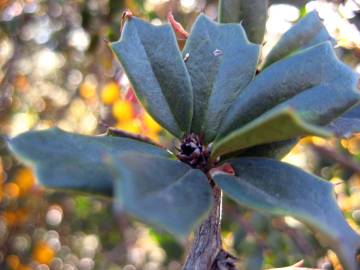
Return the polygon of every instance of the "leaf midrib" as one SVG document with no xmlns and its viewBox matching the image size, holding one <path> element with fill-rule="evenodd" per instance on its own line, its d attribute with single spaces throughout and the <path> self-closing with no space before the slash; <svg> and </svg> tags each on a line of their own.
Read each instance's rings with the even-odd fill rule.
<svg viewBox="0 0 360 270">
<path fill-rule="evenodd" d="M 179 177 L 175 178 L 177 179 L 173 181 L 164 187 L 159 187 L 158 189 L 152 190 L 152 191 L 141 194 L 142 196 L 141 200 L 145 200 L 145 199 L 158 194 L 161 193 L 162 193 L 169 189 L 173 186 L 178 184 L 184 178 L 194 170 L 192 169 L 190 169 L 187 171 Z"/>
<path fill-rule="evenodd" d="M 173 118 L 178 129 L 182 131 L 181 125 L 179 125 L 178 119 L 177 119 L 175 114 L 174 113 L 174 109 L 173 107 L 169 105 L 169 101 L 168 97 L 164 93 L 163 85 L 159 81 L 157 73 L 154 70 L 154 64 L 150 60 L 149 53 L 149 49 L 143 44 L 146 44 L 146 41 L 144 42 L 141 36 L 138 31 L 137 27 L 135 27 L 138 36 L 142 46 L 146 54 L 148 61 L 150 64 L 151 70 L 154 75 L 154 76 L 162 94 L 165 100 L 169 110 L 172 114 Z M 166 25 L 161 25 L 157 26 L 153 25 L 149 25 L 149 27 L 156 29 L 157 28 L 161 30 L 164 29 L 169 28 L 169 24 L 164 24 Z M 178 51 L 181 58 L 181 54 L 177 44 L 175 44 L 178 49 Z M 169 32 L 174 36 L 173 30 Z M 187 69 L 185 67 L 186 72 L 188 73 Z"/>
</svg>

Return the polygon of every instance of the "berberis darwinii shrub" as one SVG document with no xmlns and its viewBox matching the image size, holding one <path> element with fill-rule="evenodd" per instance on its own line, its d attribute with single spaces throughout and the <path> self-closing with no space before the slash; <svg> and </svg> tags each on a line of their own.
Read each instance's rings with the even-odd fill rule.
<svg viewBox="0 0 360 270">
<path fill-rule="evenodd" d="M 330 183 L 293 166 L 278 161 L 300 137 L 308 135 L 331 137 L 333 130 L 351 132 L 337 125 L 343 119 L 338 117 L 358 103 L 360 96 L 358 86 L 358 75 L 338 60 L 333 49 L 333 41 L 322 24 L 316 12 L 309 13 L 288 31 L 259 65 L 259 53 L 265 27 L 266 11 L 255 11 L 250 7 L 266 1 L 222 1 L 220 5 L 219 24 L 204 15 L 198 15 L 183 50 L 179 49 L 173 28 L 168 23 L 158 27 L 133 16 L 127 16 L 120 40 L 111 44 L 136 93 L 137 97 L 150 115 L 179 141 L 178 148 L 168 150 L 133 137 L 103 135 L 94 137 L 68 133 L 55 128 L 43 131 L 31 131 L 8 140 L 9 149 L 21 160 L 35 168 L 37 179 L 47 187 L 78 190 L 114 197 L 115 212 L 121 209 L 145 222 L 167 231 L 180 238 L 187 236 L 191 230 L 205 220 L 214 204 L 213 189 L 219 186 L 225 194 L 243 206 L 276 215 L 290 215 L 306 224 L 315 234 L 322 244 L 336 251 L 345 269 L 353 270 L 360 269 L 356 257 L 360 247 L 360 238 L 348 225 L 337 205 Z"/>
</svg>

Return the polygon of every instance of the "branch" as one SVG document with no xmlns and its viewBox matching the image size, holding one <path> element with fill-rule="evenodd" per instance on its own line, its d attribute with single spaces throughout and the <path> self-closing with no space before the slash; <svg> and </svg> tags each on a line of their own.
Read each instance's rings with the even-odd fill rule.
<svg viewBox="0 0 360 270">
<path fill-rule="evenodd" d="M 354 172 L 358 174 L 360 174 L 360 165 L 349 157 L 335 150 L 328 147 L 323 146 L 311 145 L 312 149 L 313 149 L 320 154 L 329 158 L 340 164 L 341 166 Z"/>
<path fill-rule="evenodd" d="M 111 127 L 103 123 L 100 124 L 104 126 L 107 128 L 107 129 L 105 134 L 101 134 L 101 135 L 119 137 L 123 137 L 128 138 L 139 141 L 151 144 L 156 146 L 160 148 L 164 148 L 163 146 L 155 142 L 149 138 L 145 136 L 139 134 L 135 134 L 131 133 L 118 129 Z"/>
<path fill-rule="evenodd" d="M 222 193 L 220 188 L 216 186 L 213 186 L 214 205 L 208 218 L 204 220 L 195 233 L 195 237 L 191 249 L 183 269 L 184 270 L 235 270 L 235 263 L 237 259 L 222 248 L 221 233 L 221 223 L 222 201 Z"/>
<path fill-rule="evenodd" d="M 209 217 L 205 220 L 202 223 L 196 231 L 195 236 L 190 252 L 188 256 L 185 264 L 182 270 L 195 270 L 210 269 L 218 253 L 220 252 L 222 243 L 221 242 L 220 226 L 221 206 L 221 202 L 222 196 L 221 191 L 218 187 L 214 187 L 213 191 L 214 201 L 214 205 Z"/>
</svg>

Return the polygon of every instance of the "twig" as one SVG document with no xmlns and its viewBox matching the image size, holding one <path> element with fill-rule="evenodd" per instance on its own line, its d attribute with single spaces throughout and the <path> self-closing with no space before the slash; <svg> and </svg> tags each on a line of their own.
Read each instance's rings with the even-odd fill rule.
<svg viewBox="0 0 360 270">
<path fill-rule="evenodd" d="M 360 174 L 360 165 L 349 157 L 335 150 L 328 147 L 315 145 L 312 144 L 311 146 L 313 150 L 314 150 L 320 154 L 329 158 L 335 161 L 341 165 L 341 166 L 350 170 L 356 173 L 356 174 Z"/>
<path fill-rule="evenodd" d="M 263 251 L 266 249 L 267 245 L 265 241 L 260 237 L 259 236 L 256 231 L 250 223 L 250 222 L 246 220 L 243 216 L 240 215 L 238 218 L 238 221 L 240 225 L 246 232 L 246 233 L 251 235 L 255 237 L 256 241 L 257 244 L 262 251 Z"/>
<path fill-rule="evenodd" d="M 279 218 L 278 219 L 274 219 L 273 226 L 273 227 L 281 232 L 286 234 L 291 238 L 293 239 L 296 244 L 303 254 L 310 255 L 314 253 L 315 252 L 311 245 L 304 239 L 303 235 L 299 234 L 297 230 L 286 225 L 286 224 L 283 219 Z"/>
<path fill-rule="evenodd" d="M 139 141 L 151 144 L 163 149 L 165 148 L 161 145 L 155 142 L 149 138 L 145 136 L 139 134 L 135 134 L 131 133 L 118 129 L 111 127 L 103 123 L 100 124 L 108 129 L 104 135 L 118 137 L 123 137 L 128 138 Z"/>
<path fill-rule="evenodd" d="M 314 268 L 304 268 L 302 267 L 304 262 L 303 260 L 300 261 L 291 266 L 282 268 L 270 269 L 268 270 L 320 270 L 322 269 Z"/>
</svg>

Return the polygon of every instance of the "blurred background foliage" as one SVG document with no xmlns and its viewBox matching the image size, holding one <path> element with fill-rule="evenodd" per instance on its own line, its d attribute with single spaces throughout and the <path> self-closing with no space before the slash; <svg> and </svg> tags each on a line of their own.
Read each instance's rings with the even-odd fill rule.
<svg viewBox="0 0 360 270">
<path fill-rule="evenodd" d="M 66 0 L 0 0 L 0 134 L 7 136 L 12 136 L 31 129 L 41 129 L 57 126 L 65 130 L 86 134 L 102 134 L 109 126 L 144 135 L 163 143 L 172 143 L 169 136 L 138 104 L 127 79 L 109 48 L 108 42 L 119 39 L 121 16 L 124 8 L 129 8 L 134 14 L 157 24 L 164 22 L 168 12 L 172 10 L 176 18 L 189 30 L 198 12 L 204 12 L 215 20 L 217 12 L 217 2 L 202 0 L 124 0 Z M 0 151 L 0 269 L 19 270 L 40 269 L 88 270 L 92 269 L 131 270 L 180 269 L 190 243 L 177 243 L 172 237 L 149 228 L 125 215 L 115 221 L 112 216 L 111 203 L 105 199 L 71 193 L 47 191 L 36 185 L 31 170 L 23 167 L 11 157 L 2 141 Z M 223 225 L 224 245 L 241 259 L 239 269 L 258 269 L 285 266 L 304 258 L 307 266 L 316 266 L 326 269 L 341 269 L 335 256 L 332 252 L 321 247 L 308 230 L 293 218 L 273 218 L 243 209 L 226 199 L 224 206 Z M 344 140 L 325 140 L 315 137 L 305 138 L 283 159 L 331 181 L 334 185 L 338 201 L 349 223 L 359 232 L 360 220 L 360 135 Z M 337 39 L 337 54 L 349 65 L 359 72 L 360 68 L 360 11 L 360 1 L 311 1 L 270 1 L 266 40 L 263 50 L 264 55 L 286 30 L 309 11 L 317 9 L 330 33 Z"/>
</svg>

